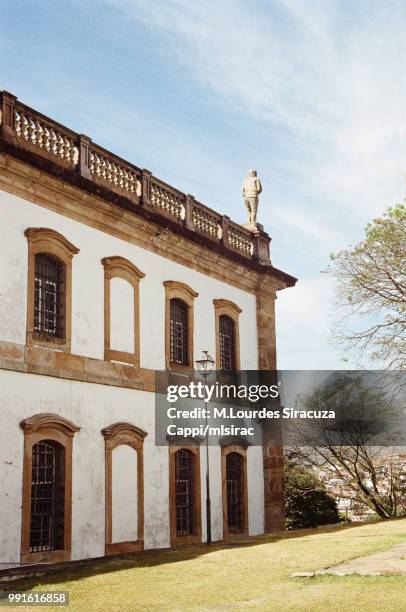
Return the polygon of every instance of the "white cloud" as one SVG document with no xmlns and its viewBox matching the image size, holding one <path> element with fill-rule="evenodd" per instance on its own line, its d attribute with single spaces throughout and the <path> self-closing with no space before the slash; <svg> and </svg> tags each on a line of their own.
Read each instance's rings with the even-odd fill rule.
<svg viewBox="0 0 406 612">
<path fill-rule="evenodd" d="M 227 105 L 269 131 L 269 140 L 276 136 L 283 147 L 284 137 L 290 140 L 290 155 L 273 161 L 276 167 L 269 169 L 284 176 L 278 191 L 274 190 L 275 201 L 269 211 L 259 210 L 268 228 L 277 228 L 277 235 L 271 230 L 276 248 L 297 248 L 307 266 L 313 252 L 312 270 L 296 270 L 306 276 L 295 289 L 282 293 L 278 302 L 278 334 L 281 365 L 295 367 L 332 367 L 340 364 L 328 340 L 333 298 L 327 279 L 316 274 L 325 266 L 328 251 L 345 247 L 349 241 L 360 238 L 364 224 L 385 207 L 403 198 L 406 163 L 406 7 L 405 3 L 280 0 L 266 4 L 226 1 L 193 3 L 188 0 L 115 0 L 114 6 L 122 9 L 127 18 L 150 29 L 152 46 L 160 42 L 189 77 L 217 96 L 219 107 Z M 266 170 L 264 179 L 272 185 L 272 178 Z"/>
<path fill-rule="evenodd" d="M 320 270 L 326 267 L 329 252 L 345 247 L 350 241 L 359 239 L 366 221 L 403 196 L 406 163 L 406 3 L 356 0 L 271 0 L 246 2 L 242 0 L 153 0 L 108 0 L 86 3 L 69 0 L 78 21 L 85 23 L 94 11 L 95 27 L 107 40 L 98 60 L 96 49 L 92 57 L 82 36 L 64 42 L 69 55 L 70 44 L 99 69 L 92 78 L 69 61 L 62 63 L 58 54 L 44 53 L 34 72 L 25 69 L 9 70 L 10 86 L 24 101 L 63 122 L 65 115 L 74 120 L 73 128 L 88 133 L 95 141 L 150 170 L 211 206 L 242 221 L 244 212 L 240 194 L 241 173 L 249 166 L 257 164 L 264 187 L 258 218 L 271 233 L 273 263 L 300 278 L 297 287 L 281 293 L 278 303 L 278 342 L 280 359 L 284 366 L 298 367 L 298 356 L 315 368 L 337 358 L 327 341 L 330 323 L 327 313 L 333 309 L 332 295 Z M 167 82 L 175 70 L 186 90 L 190 87 L 196 100 L 201 92 L 208 125 L 218 120 L 219 136 L 188 119 L 188 108 L 184 118 L 171 118 L 165 97 Z M 131 74 L 132 53 L 138 53 L 143 40 L 157 73 L 150 76 L 148 61 Z M 106 71 L 104 52 L 109 53 L 118 67 L 124 66 L 122 81 Z M 182 104 L 178 84 L 169 93 Z M 144 96 L 135 95 L 145 84 L 152 90 Z M 227 146 L 218 146 L 224 135 L 228 136 Z M 63 19 L 65 8 L 57 6 Z M 161 92 L 158 76 L 163 78 Z"/>
<path fill-rule="evenodd" d="M 391 197 L 403 195 L 401 175 L 406 166 L 405 70 L 406 38 L 404 34 L 406 7 L 396 9 L 396 3 L 388 10 L 386 3 L 371 3 L 371 10 L 365 10 L 365 4 L 352 3 L 353 11 L 342 3 L 284 0 L 269 3 L 266 9 L 263 4 L 224 1 L 192 3 L 187 0 L 164 1 L 132 0 L 111 0 L 130 19 L 143 22 L 151 28 L 151 45 L 159 39 L 173 43 L 165 48 L 180 64 L 189 69 L 191 77 L 220 95 L 222 99 L 250 115 L 253 120 L 284 127 L 294 134 L 301 155 L 295 172 L 302 175 L 304 192 L 323 197 L 329 196 L 348 208 L 378 210 Z"/>
<path fill-rule="evenodd" d="M 278 293 L 276 304 L 278 368 L 283 369 L 303 369 L 310 370 L 344 368 L 349 367 L 347 363 L 342 360 L 343 355 L 333 347 L 329 335 L 329 329 L 334 314 L 332 305 L 334 301 L 333 294 L 333 286 L 327 277 L 321 274 L 301 279 L 296 288 L 291 288 Z"/>
</svg>

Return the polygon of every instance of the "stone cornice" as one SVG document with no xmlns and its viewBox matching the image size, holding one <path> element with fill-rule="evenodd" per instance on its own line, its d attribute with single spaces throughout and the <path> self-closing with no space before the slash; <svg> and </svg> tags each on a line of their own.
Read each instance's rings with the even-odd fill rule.
<svg viewBox="0 0 406 612">
<path fill-rule="evenodd" d="M 177 281 L 168 280 L 163 282 L 164 287 L 168 289 L 177 289 L 185 291 L 190 297 L 191 298 L 197 298 L 199 294 L 186 284 L 181 282 Z"/>
<path fill-rule="evenodd" d="M 36 228 L 32 227 L 25 230 L 24 234 L 34 245 L 38 242 L 48 241 L 57 244 L 61 247 L 65 249 L 66 253 L 72 256 L 79 253 L 79 249 L 76 247 L 61 234 L 53 229 L 45 228 Z"/>
<path fill-rule="evenodd" d="M 227 308 L 233 310 L 237 315 L 241 313 L 242 309 L 232 301 L 225 299 L 213 299 L 213 304 L 218 308 Z"/>
<path fill-rule="evenodd" d="M 140 279 L 144 278 L 145 274 L 138 269 L 133 263 L 122 257 L 118 256 L 113 256 L 109 257 L 104 257 L 101 261 L 106 271 L 112 278 L 116 275 L 123 275 L 129 278 L 131 283 L 134 285 L 138 283 Z"/>
<path fill-rule="evenodd" d="M 21 421 L 20 426 L 23 430 L 33 432 L 50 427 L 61 432 L 62 433 L 69 436 L 73 436 L 75 432 L 79 431 L 81 429 L 70 421 L 59 415 L 48 413 L 40 413 Z"/>
<path fill-rule="evenodd" d="M 276 291 L 295 284 L 297 279 L 269 265 L 264 265 L 255 260 L 244 257 L 207 238 L 155 213 L 147 208 L 137 206 L 136 211 L 134 202 L 99 185 L 95 185 L 81 176 L 55 165 L 52 161 L 43 158 L 30 151 L 21 149 L 0 137 L 0 169 L 0 187 L 4 190 L 84 223 L 182 264 L 247 291 L 254 292 L 257 279 L 269 277 Z"/>
<path fill-rule="evenodd" d="M 102 435 L 107 439 L 110 439 L 116 437 L 132 437 L 140 441 L 141 441 L 149 434 L 141 429 L 131 424 L 123 422 L 118 422 L 105 428 L 101 430 Z"/>
</svg>

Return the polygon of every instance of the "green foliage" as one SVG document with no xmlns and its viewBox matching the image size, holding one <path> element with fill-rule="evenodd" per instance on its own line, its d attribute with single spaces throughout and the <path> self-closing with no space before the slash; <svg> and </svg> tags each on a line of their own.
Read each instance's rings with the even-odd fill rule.
<svg viewBox="0 0 406 612">
<path fill-rule="evenodd" d="M 286 521 L 287 529 L 293 529 L 314 527 L 320 525 L 331 524 L 340 522 L 340 519 L 335 500 L 327 493 L 322 484 L 316 477 L 307 470 L 291 461 L 288 460 L 285 465 L 284 476 L 285 474 L 285 499 Z"/>
<path fill-rule="evenodd" d="M 386 210 L 382 217 L 374 219 L 365 229 L 365 238 L 359 243 L 330 256 L 331 264 L 327 271 L 337 280 L 337 293 L 342 315 L 336 330 L 336 338 L 343 343 L 345 348 L 356 348 L 363 354 L 367 353 L 371 358 L 380 361 L 388 367 L 402 369 L 406 367 L 406 206 L 401 203 Z"/>
</svg>

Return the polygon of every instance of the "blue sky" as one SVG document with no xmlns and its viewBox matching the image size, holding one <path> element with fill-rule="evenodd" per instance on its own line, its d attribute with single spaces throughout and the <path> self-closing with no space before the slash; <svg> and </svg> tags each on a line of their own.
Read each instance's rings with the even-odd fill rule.
<svg viewBox="0 0 406 612">
<path fill-rule="evenodd" d="M 277 302 L 278 366 L 286 369 L 355 367 L 356 361 L 343 362 L 341 352 L 328 340 L 336 312 L 333 283 L 321 272 L 328 264 L 329 254 L 361 238 L 364 225 L 388 206 L 404 199 L 406 159 L 406 5 L 403 1 L 265 0 L 202 1 L 178 0 L 0 0 L 0 88 L 9 90 L 26 103 L 78 131 L 88 134 L 96 142 L 141 166 L 238 222 L 245 222 L 245 211 L 239 191 L 248 167 L 257 168 L 263 187 L 258 219 L 272 237 L 272 258 L 274 265 L 300 278 L 297 287 L 280 293 Z"/>
</svg>

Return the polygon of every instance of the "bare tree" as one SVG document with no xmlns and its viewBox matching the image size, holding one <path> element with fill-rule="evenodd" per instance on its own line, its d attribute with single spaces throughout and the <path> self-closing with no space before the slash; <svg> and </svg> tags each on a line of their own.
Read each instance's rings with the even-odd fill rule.
<svg viewBox="0 0 406 612">
<path fill-rule="evenodd" d="M 382 519 L 406 514 L 406 472 L 405 455 L 400 454 L 398 448 L 389 445 L 395 433 L 398 443 L 402 438 L 401 433 L 392 427 L 397 425 L 401 428 L 402 405 L 383 389 L 367 385 L 360 374 L 335 376 L 330 380 L 299 396 L 297 404 L 298 408 L 304 410 L 320 410 L 335 411 L 337 416 L 333 423 L 320 420 L 305 423 L 300 429 L 295 431 L 295 441 L 288 450 L 288 456 L 303 465 L 312 467 L 324 483 L 327 490 L 337 498 L 349 499 L 371 509 Z"/>
</svg>

